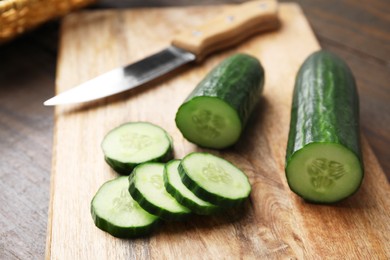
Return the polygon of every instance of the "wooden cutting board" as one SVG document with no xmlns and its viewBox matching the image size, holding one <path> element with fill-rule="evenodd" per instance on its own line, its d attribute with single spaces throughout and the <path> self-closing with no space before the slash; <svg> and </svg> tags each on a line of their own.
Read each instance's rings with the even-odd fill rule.
<svg viewBox="0 0 390 260">
<path fill-rule="evenodd" d="M 362 139 L 366 175 L 362 187 L 353 197 L 333 206 L 316 205 L 305 203 L 289 190 L 284 174 L 284 161 L 294 77 L 300 65 L 309 54 L 320 48 L 299 6 L 291 3 L 281 5 L 280 14 L 282 25 L 280 30 L 254 37 L 234 49 L 214 55 L 201 64 L 188 66 L 142 88 L 88 104 L 57 107 L 55 111 L 55 124 L 51 194 L 46 256 L 53 259 L 262 259 L 303 259 L 334 258 L 353 259 L 390 258 L 390 188 L 387 180 L 365 138 Z M 230 212 L 224 216 L 214 217 L 192 217 L 183 222 L 165 223 L 150 236 L 145 238 L 125 240 L 114 238 L 95 227 L 90 214 L 90 201 L 97 190 L 104 182 L 117 176 L 104 161 L 100 145 L 105 134 L 112 128 L 129 121 L 149 121 L 163 127 L 174 137 L 175 158 L 181 158 L 189 152 L 202 150 L 184 139 L 176 127 L 174 121 L 175 112 L 183 100 L 210 69 L 226 57 L 237 52 L 243 52 L 256 56 L 261 60 L 266 72 L 265 92 L 239 143 L 231 149 L 223 151 L 207 150 L 232 161 L 247 173 L 253 188 L 250 199 L 241 212 Z M 84 12 L 70 15 L 63 21 L 56 81 L 57 93 L 120 65 L 135 61 L 167 46 L 173 34 L 190 26 L 197 25 L 219 13 L 225 6 L 122 10 Z"/>
</svg>

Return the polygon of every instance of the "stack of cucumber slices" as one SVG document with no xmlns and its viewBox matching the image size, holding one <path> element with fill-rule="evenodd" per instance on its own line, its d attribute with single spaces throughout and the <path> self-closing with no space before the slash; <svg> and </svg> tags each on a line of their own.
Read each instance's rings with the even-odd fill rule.
<svg viewBox="0 0 390 260">
<path fill-rule="evenodd" d="M 149 123 L 137 122 L 122 125 L 110 132 L 103 141 L 102 145 L 106 160 L 113 169 L 117 171 L 119 161 L 121 173 L 132 171 L 129 176 L 120 176 L 103 184 L 91 201 L 91 213 L 96 226 L 114 236 L 128 238 L 149 234 L 160 220 L 171 221 L 184 219 L 191 214 L 210 215 L 239 205 L 249 196 L 251 188 L 248 178 L 241 170 L 226 160 L 209 153 L 194 152 L 187 155 L 181 160 L 171 160 L 165 163 L 168 154 L 172 155 L 172 139 L 162 128 Z M 122 159 L 126 149 L 131 151 L 133 158 L 139 159 L 131 161 Z M 111 145 L 115 146 L 115 149 L 111 149 Z M 117 152 L 113 152 L 116 148 Z"/>
</svg>

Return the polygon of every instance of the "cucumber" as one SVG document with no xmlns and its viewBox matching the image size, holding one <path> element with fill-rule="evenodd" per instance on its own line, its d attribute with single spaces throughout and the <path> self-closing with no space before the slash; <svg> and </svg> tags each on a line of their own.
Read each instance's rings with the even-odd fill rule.
<svg viewBox="0 0 390 260">
<path fill-rule="evenodd" d="M 199 198 L 186 187 L 182 182 L 178 169 L 179 163 L 180 165 L 180 160 L 172 160 L 165 165 L 164 172 L 164 182 L 166 190 L 181 204 L 188 208 L 193 212 L 197 214 L 204 215 L 209 215 L 218 212 L 221 208 Z"/>
<path fill-rule="evenodd" d="M 232 207 L 241 204 L 249 195 L 251 191 L 251 187 L 247 176 L 238 168 L 226 160 L 209 153 L 194 152 L 189 154 L 183 158 L 178 168 L 183 184 L 198 197 L 215 205 L 223 207 Z"/>
<path fill-rule="evenodd" d="M 136 167 L 129 178 L 130 185 L 129 186 L 129 191 L 132 196 L 139 204 L 145 210 L 152 214 L 160 217 L 165 220 L 179 220 L 188 215 L 192 211 L 177 202 L 175 198 L 170 195 L 165 189 L 163 177 L 164 171 L 164 163 L 155 163 L 151 162 L 142 164 Z"/>
<path fill-rule="evenodd" d="M 121 125 L 112 130 L 105 136 L 101 146 L 107 163 L 117 172 L 121 174 L 128 175 L 131 173 L 134 167 L 142 163 L 152 161 L 165 162 L 171 159 L 173 155 L 173 150 L 172 139 L 166 131 L 159 127 L 153 124 L 145 122 L 129 122 Z"/>
<path fill-rule="evenodd" d="M 175 120 L 177 126 L 185 138 L 191 142 L 204 147 L 211 148 L 220 149 L 228 147 L 236 143 L 239 138 L 246 123 L 263 89 L 264 81 L 264 71 L 259 61 L 254 57 L 244 54 L 236 54 L 226 59 L 212 70 L 197 86 L 178 109 Z"/>
<path fill-rule="evenodd" d="M 98 228 L 107 232 L 116 237 L 127 238 L 142 236 L 150 233 L 159 221 L 158 217 L 150 214 L 141 208 L 137 202 L 133 200 L 128 191 L 129 182 L 127 176 L 121 176 L 105 183 L 101 186 L 94 197 L 91 202 L 91 214 L 95 224 Z"/>
<path fill-rule="evenodd" d="M 324 51 L 318 51 L 309 56 L 302 65 L 297 75 L 293 96 L 290 127 L 286 156 L 286 177 L 291 190 L 309 202 L 324 203 L 331 203 L 339 201 L 348 197 L 357 191 L 361 184 L 363 177 L 363 163 L 359 139 L 359 101 L 354 76 L 346 63 L 334 54 Z"/>
</svg>

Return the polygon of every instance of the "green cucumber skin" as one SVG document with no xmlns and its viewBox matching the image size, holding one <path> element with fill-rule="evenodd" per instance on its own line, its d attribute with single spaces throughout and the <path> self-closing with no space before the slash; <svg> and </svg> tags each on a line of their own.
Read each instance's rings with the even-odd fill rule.
<svg viewBox="0 0 390 260">
<path fill-rule="evenodd" d="M 115 237 L 122 238 L 135 238 L 145 236 L 149 234 L 160 224 L 161 220 L 159 219 L 154 220 L 152 223 L 142 226 L 125 227 L 116 225 L 109 221 L 105 218 L 98 215 L 95 209 L 94 205 L 95 199 L 99 192 L 102 186 L 92 199 L 90 205 L 90 212 L 93 220 L 96 226 L 100 229 L 107 232 Z M 117 179 L 114 179 L 108 182 L 113 182 Z M 119 177 L 122 178 L 127 178 L 125 177 Z"/>
<path fill-rule="evenodd" d="M 134 174 L 129 175 L 129 192 L 135 201 L 137 201 L 140 206 L 146 211 L 153 215 L 157 216 L 164 220 L 170 221 L 174 220 L 176 221 L 185 219 L 190 213 L 178 212 L 171 212 L 157 206 L 151 203 L 147 200 L 146 200 L 142 194 L 138 189 L 136 186 L 134 179 Z"/>
<path fill-rule="evenodd" d="M 191 200 L 182 195 L 177 189 L 170 184 L 166 173 L 164 173 L 164 184 L 167 191 L 169 193 L 181 204 L 189 209 L 196 214 L 201 215 L 209 215 L 217 213 L 221 211 L 221 207 L 216 206 L 212 207 L 207 206 L 209 207 L 199 205 L 195 203 Z"/>
<path fill-rule="evenodd" d="M 109 164 L 114 171 L 122 175 L 130 175 L 135 167 L 142 163 L 123 163 L 105 156 L 104 158 L 107 163 L 108 164 Z M 147 162 L 160 162 L 164 163 L 167 162 L 172 159 L 174 155 L 172 145 L 170 147 L 164 155 L 160 157 L 158 157 L 148 161 Z M 144 163 L 146 163 L 145 162 L 141 162 Z"/>
<path fill-rule="evenodd" d="M 135 238 L 142 237 L 148 235 L 160 224 L 160 220 L 158 220 L 149 225 L 136 227 L 132 227 L 126 228 L 114 225 L 103 218 L 100 218 L 95 212 L 92 206 L 91 207 L 91 214 L 94 222 L 97 227 L 102 230 L 107 232 L 113 236 L 115 237 L 122 238 Z"/>
<path fill-rule="evenodd" d="M 230 199 L 221 197 L 206 190 L 201 187 L 193 180 L 186 174 L 186 171 L 182 165 L 181 163 L 178 168 L 180 176 L 184 185 L 190 190 L 197 196 L 201 199 L 208 202 L 213 204 L 222 208 L 226 208 L 235 207 L 240 205 L 248 198 L 236 199 Z"/>
<path fill-rule="evenodd" d="M 168 182 L 165 177 L 164 181 L 165 187 L 168 193 L 169 193 L 181 204 L 189 209 L 196 214 L 201 215 L 210 215 L 218 212 L 222 209 L 221 208 L 216 206 L 217 207 L 212 208 L 208 207 L 203 207 L 199 205 L 197 205 L 193 202 L 185 197 L 180 195 L 180 192 L 178 191 L 171 185 Z"/>
<path fill-rule="evenodd" d="M 264 70 L 257 58 L 246 54 L 239 53 L 229 57 L 223 61 L 208 74 L 196 87 L 188 96 L 184 103 L 188 102 L 197 97 L 207 96 L 208 97 L 216 97 L 224 101 L 237 111 L 243 127 L 246 123 L 259 98 L 259 96 L 263 90 L 264 82 Z"/>
<path fill-rule="evenodd" d="M 208 74 L 197 86 L 187 98 L 186 102 L 198 96 L 206 96 L 217 97 L 222 100 L 223 100 L 236 110 L 241 120 L 242 125 L 245 125 L 253 109 L 259 98 L 260 93 L 263 91 L 264 81 L 264 70 L 257 58 L 246 54 L 239 53 L 229 57 L 223 61 Z"/>
<path fill-rule="evenodd" d="M 350 150 L 357 156 L 363 173 L 363 163 L 359 137 L 359 101 L 358 94 L 354 77 L 350 69 L 346 63 L 336 55 L 326 51 L 317 51 L 308 57 L 302 65 L 297 75 L 293 95 L 291 114 L 290 129 L 288 137 L 286 156 L 286 169 L 294 154 L 310 143 L 334 143 L 339 144 Z M 311 199 L 298 194 L 306 200 L 311 201 Z"/>
</svg>

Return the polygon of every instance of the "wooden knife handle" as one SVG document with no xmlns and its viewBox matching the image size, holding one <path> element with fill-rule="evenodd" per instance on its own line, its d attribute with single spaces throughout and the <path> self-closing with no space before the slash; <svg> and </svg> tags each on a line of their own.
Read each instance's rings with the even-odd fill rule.
<svg viewBox="0 0 390 260">
<path fill-rule="evenodd" d="M 279 22 L 277 14 L 278 5 L 276 0 L 262 0 L 258 1 L 250 1 L 230 8 L 214 19 L 180 34 L 173 39 L 172 45 L 186 50 L 196 55 L 198 61 L 202 59 L 212 52 L 220 50 L 237 44 L 247 38 L 259 32 L 274 29 L 279 26 Z"/>
</svg>

